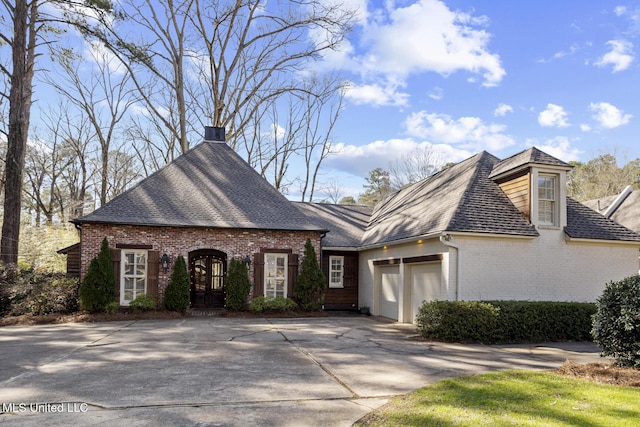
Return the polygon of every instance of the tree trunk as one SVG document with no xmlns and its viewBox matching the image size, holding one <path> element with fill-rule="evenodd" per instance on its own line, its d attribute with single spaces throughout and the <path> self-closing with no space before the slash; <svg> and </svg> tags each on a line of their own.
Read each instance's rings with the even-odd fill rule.
<svg viewBox="0 0 640 427">
<path fill-rule="evenodd" d="M 34 69 L 34 59 L 36 38 L 35 29 L 37 14 L 37 1 L 30 2 L 30 10 L 26 0 L 17 0 L 14 11 L 14 35 L 12 45 L 12 72 L 10 81 L 9 110 L 9 124 L 8 128 L 4 211 L 0 248 L 0 260 L 5 264 L 17 264 L 19 239 L 23 173 L 32 99 L 32 81 Z"/>
</svg>

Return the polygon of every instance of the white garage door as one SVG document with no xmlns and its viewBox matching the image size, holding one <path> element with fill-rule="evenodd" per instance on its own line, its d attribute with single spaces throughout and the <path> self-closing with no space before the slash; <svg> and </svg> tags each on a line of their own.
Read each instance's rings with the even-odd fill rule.
<svg viewBox="0 0 640 427">
<path fill-rule="evenodd" d="M 381 277 L 381 283 L 379 303 L 380 315 L 392 319 L 397 320 L 399 311 L 398 307 L 400 287 L 400 281 L 399 266 L 386 266 L 384 267 L 380 267 Z"/>
<path fill-rule="evenodd" d="M 435 262 L 433 263 L 415 265 L 411 267 L 411 317 L 410 322 L 415 323 L 416 316 L 423 301 L 431 301 L 440 299 L 441 273 L 441 262 Z"/>
</svg>

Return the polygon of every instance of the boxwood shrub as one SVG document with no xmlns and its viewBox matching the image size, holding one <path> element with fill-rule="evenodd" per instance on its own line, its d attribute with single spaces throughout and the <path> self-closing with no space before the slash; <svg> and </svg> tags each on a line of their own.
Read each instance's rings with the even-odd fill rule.
<svg viewBox="0 0 640 427">
<path fill-rule="evenodd" d="M 508 301 L 459 302 L 447 301 L 423 302 L 416 319 L 418 331 L 424 338 L 452 342 L 505 343 L 517 343 L 555 341 L 591 341 L 591 318 L 596 310 L 594 303 Z"/>
<path fill-rule="evenodd" d="M 278 297 L 274 298 L 267 298 L 263 296 L 259 296 L 252 299 L 250 306 L 250 310 L 257 313 L 268 312 L 283 312 L 294 311 L 297 307 L 296 302 L 291 299 L 287 298 Z"/>
<path fill-rule="evenodd" d="M 617 363 L 622 366 L 640 368 L 640 275 L 635 275 L 616 282 L 611 282 L 607 284 L 603 293 L 596 302 L 597 311 L 593 318 L 593 328 L 592 333 L 594 340 L 602 349 L 602 356 L 613 356 Z"/>
</svg>

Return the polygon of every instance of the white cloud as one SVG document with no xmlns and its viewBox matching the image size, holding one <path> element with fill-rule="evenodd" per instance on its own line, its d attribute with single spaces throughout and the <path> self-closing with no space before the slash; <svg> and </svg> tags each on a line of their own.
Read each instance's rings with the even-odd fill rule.
<svg viewBox="0 0 640 427">
<path fill-rule="evenodd" d="M 611 40 L 606 43 L 611 49 L 611 50 L 594 63 L 599 67 L 605 67 L 609 65 L 613 65 L 613 73 L 625 70 L 629 67 L 634 58 L 632 54 L 633 43 L 625 40 Z"/>
<path fill-rule="evenodd" d="M 398 85 L 388 84 L 384 87 L 379 84 L 368 84 L 358 85 L 351 83 L 345 88 L 345 98 L 350 100 L 357 105 L 366 104 L 376 106 L 405 106 L 408 104 L 409 94 L 404 92 L 399 91 Z"/>
<path fill-rule="evenodd" d="M 360 103 L 371 102 L 375 105 L 406 105 L 409 94 L 395 92 L 388 82 L 395 82 L 396 88 L 404 86 L 411 75 L 433 72 L 446 76 L 459 71 L 465 71 L 473 75 L 468 81 L 481 81 L 482 86 L 496 86 L 506 74 L 498 55 L 487 48 L 492 35 L 485 30 L 488 23 L 487 17 L 477 17 L 460 11 L 450 10 L 441 0 L 386 1 L 380 6 L 368 8 L 363 0 L 349 0 L 349 4 L 358 6 L 365 11 L 359 14 L 354 32 L 336 49 L 324 52 L 322 68 L 347 70 L 360 77 L 354 84 L 353 99 Z M 426 94 L 433 99 L 439 99 L 441 93 L 437 91 Z M 383 95 L 383 102 L 371 94 Z"/>
<path fill-rule="evenodd" d="M 571 146 L 571 142 L 569 138 L 563 136 L 559 136 L 554 138 L 542 140 L 535 139 L 527 139 L 526 144 L 530 146 L 534 146 L 546 153 L 550 154 L 560 160 L 567 162 L 575 160 L 579 160 L 580 156 L 583 152 L 583 151 Z"/>
<path fill-rule="evenodd" d="M 428 93 L 428 97 L 434 100 L 438 101 L 442 99 L 444 95 L 443 96 L 444 92 L 441 87 L 435 87 Z"/>
<path fill-rule="evenodd" d="M 327 158 L 323 164 L 324 169 L 341 171 L 359 177 L 366 177 L 368 172 L 377 167 L 387 169 L 390 162 L 410 153 L 416 149 L 426 145 L 431 146 L 434 152 L 445 162 L 457 162 L 471 156 L 473 152 L 443 144 L 431 144 L 425 141 L 417 142 L 412 138 L 402 139 L 379 140 L 359 146 L 341 143 L 334 145 L 339 154 Z"/>
<path fill-rule="evenodd" d="M 494 111 L 494 116 L 498 117 L 502 117 L 506 115 L 508 113 L 512 113 L 513 111 L 513 107 L 509 105 L 504 103 L 500 103 L 496 109 Z"/>
<path fill-rule="evenodd" d="M 431 140 L 436 143 L 453 144 L 458 144 L 465 149 L 476 151 L 485 149 L 494 150 L 501 150 L 506 147 L 513 145 L 514 141 L 512 137 L 504 133 L 506 126 L 498 124 L 487 124 L 477 117 L 462 117 L 454 120 L 450 115 L 443 114 L 429 113 L 422 111 L 410 115 L 405 122 L 408 134 L 412 136 Z"/>
<path fill-rule="evenodd" d="M 564 110 L 563 107 L 555 104 L 549 103 L 546 109 L 539 114 L 538 119 L 539 124 L 544 127 L 568 127 L 569 125 L 567 121 L 567 114 Z"/>
<path fill-rule="evenodd" d="M 606 102 L 601 102 L 597 103 L 591 103 L 589 108 L 593 113 L 593 117 L 600 126 L 600 127 L 609 129 L 616 128 L 629 123 L 632 117 L 632 114 L 624 114 L 623 111 L 611 104 Z"/>
<path fill-rule="evenodd" d="M 584 123 L 580 125 L 580 127 L 581 131 L 586 132 L 590 132 L 592 128 L 591 127 L 589 124 Z"/>
<path fill-rule="evenodd" d="M 615 12 L 616 16 L 620 16 L 624 15 L 627 11 L 626 7 L 624 6 L 616 6 L 614 9 L 614 14 Z"/>
<path fill-rule="evenodd" d="M 361 56 L 363 64 L 368 71 L 380 70 L 402 76 L 428 71 L 436 72 L 445 75 L 461 70 L 482 75 L 484 86 L 496 86 L 506 74 L 500 63 L 499 55 L 489 52 L 487 46 L 491 36 L 484 28 L 487 23 L 486 17 L 474 17 L 466 13 L 451 10 L 440 0 L 420 0 L 406 7 L 399 7 L 391 11 L 383 22 L 372 22 L 366 27 L 363 39 L 370 48 L 366 55 Z"/>
</svg>

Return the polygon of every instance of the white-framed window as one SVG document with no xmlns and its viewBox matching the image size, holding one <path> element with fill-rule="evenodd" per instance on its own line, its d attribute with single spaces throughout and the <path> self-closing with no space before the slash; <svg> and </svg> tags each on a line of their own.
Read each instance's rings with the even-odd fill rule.
<svg viewBox="0 0 640 427">
<path fill-rule="evenodd" d="M 264 296 L 268 298 L 287 297 L 288 255 L 280 253 L 265 253 L 264 258 L 265 265 L 264 270 L 265 277 L 264 284 Z"/>
<path fill-rule="evenodd" d="M 538 175 L 538 219 L 541 225 L 556 225 L 557 219 L 557 181 L 556 176 L 550 175 Z"/>
<path fill-rule="evenodd" d="M 139 295 L 146 293 L 147 283 L 147 263 L 148 255 L 146 250 L 128 250 L 121 250 L 120 305 L 127 306 Z"/>
<path fill-rule="evenodd" d="M 344 256 L 329 256 L 329 288 L 343 288 L 344 286 L 343 282 L 344 270 Z"/>
</svg>

